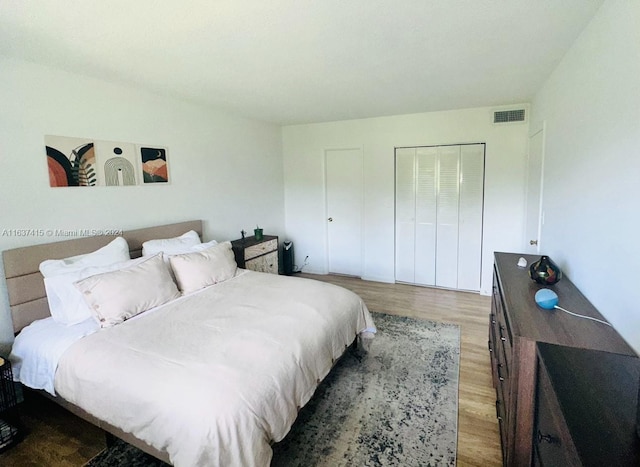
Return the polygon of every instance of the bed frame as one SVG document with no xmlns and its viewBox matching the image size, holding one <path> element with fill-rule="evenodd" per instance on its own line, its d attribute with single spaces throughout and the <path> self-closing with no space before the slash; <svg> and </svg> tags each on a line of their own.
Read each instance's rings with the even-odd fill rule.
<svg viewBox="0 0 640 467">
<path fill-rule="evenodd" d="M 3 251 L 3 258 L 9 301 L 15 334 L 34 321 L 50 316 L 43 279 L 39 269 L 39 264 L 46 259 L 59 259 L 92 252 L 106 245 L 117 236 L 97 236 L 95 237 L 85 237 L 53 243 L 41 244 Z M 191 230 L 196 231 L 202 240 L 202 221 L 196 220 L 123 232 L 122 236 L 127 240 L 132 258 L 141 257 L 142 243 L 152 239 L 173 238 Z M 78 407 L 58 397 L 54 397 L 43 391 L 37 391 L 78 416 L 103 429 L 109 434 L 113 435 L 165 462 L 170 463 L 168 454 L 152 447 L 128 433 L 97 419 Z"/>
</svg>

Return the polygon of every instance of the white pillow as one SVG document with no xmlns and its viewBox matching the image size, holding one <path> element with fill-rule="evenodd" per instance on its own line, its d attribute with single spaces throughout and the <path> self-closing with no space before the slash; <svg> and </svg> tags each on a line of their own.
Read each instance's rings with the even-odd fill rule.
<svg viewBox="0 0 640 467">
<path fill-rule="evenodd" d="M 75 286 L 74 283 L 85 278 L 101 273 L 113 271 L 134 265 L 142 261 L 143 257 L 106 266 L 90 267 L 73 271 L 67 273 L 45 278 L 44 283 L 51 316 L 57 322 L 64 325 L 71 325 L 79 323 L 89 318 L 92 314 L 82 295 Z"/>
<path fill-rule="evenodd" d="M 190 247 L 188 251 L 184 251 L 176 254 L 178 254 L 202 251 L 207 249 L 218 244 L 219 243 L 215 240 L 211 240 L 211 241 L 204 243 L 197 244 Z"/>
<path fill-rule="evenodd" d="M 140 313 L 163 304 L 180 296 L 179 292 L 169 273 L 168 269 L 162 258 L 162 253 L 150 257 L 146 257 L 136 265 L 110 272 L 94 275 L 76 282 L 75 285 L 83 295 L 87 304 L 103 328 L 118 324 Z"/>
<path fill-rule="evenodd" d="M 178 254 L 190 251 L 187 249 L 201 243 L 200 237 L 195 231 L 191 230 L 176 238 L 148 240 L 142 244 L 142 256 L 151 256 L 160 253 L 164 253 L 165 255 Z"/>
<path fill-rule="evenodd" d="M 171 249 L 169 253 L 163 251 L 163 258 L 168 265 L 171 257 L 178 254 L 182 254 L 201 251 L 205 250 L 213 246 L 218 244 L 218 241 L 213 240 L 205 243 L 201 243 L 194 245 L 190 246 L 178 247 Z"/>
<path fill-rule="evenodd" d="M 179 287 L 182 292 L 186 294 L 228 279 L 235 275 L 237 267 L 231 245 L 229 241 L 212 246 L 204 251 L 175 255 L 170 257 L 170 263 Z"/>
<path fill-rule="evenodd" d="M 129 247 L 126 240 L 122 237 L 117 237 L 107 245 L 91 253 L 80 255 L 58 260 L 46 260 L 39 264 L 40 271 L 45 278 L 67 273 L 90 267 L 104 266 L 125 261 L 130 260 Z"/>
</svg>

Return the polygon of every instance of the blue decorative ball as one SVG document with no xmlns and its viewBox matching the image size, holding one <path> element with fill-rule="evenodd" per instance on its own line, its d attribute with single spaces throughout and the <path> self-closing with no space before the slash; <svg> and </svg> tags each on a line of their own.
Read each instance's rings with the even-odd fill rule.
<svg viewBox="0 0 640 467">
<path fill-rule="evenodd" d="M 535 295 L 535 300 L 538 306 L 544 309 L 550 310 L 554 308 L 559 302 L 558 295 L 553 291 L 549 289 L 544 288 L 537 291 Z"/>
</svg>

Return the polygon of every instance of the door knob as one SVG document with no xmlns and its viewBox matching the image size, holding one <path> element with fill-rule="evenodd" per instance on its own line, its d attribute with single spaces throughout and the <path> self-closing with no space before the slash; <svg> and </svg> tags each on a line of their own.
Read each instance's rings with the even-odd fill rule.
<svg viewBox="0 0 640 467">
<path fill-rule="evenodd" d="M 332 216 L 331 218 L 330 216 L 328 219 L 329 222 L 332 222 L 333 220 Z"/>
<path fill-rule="evenodd" d="M 537 245 L 538 243 L 538 241 L 536 240 L 530 240 L 530 245 Z"/>
</svg>

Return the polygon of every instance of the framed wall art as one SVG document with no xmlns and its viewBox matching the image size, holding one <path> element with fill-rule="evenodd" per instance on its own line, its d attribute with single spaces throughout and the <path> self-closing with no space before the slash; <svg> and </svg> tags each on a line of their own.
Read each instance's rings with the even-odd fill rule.
<svg viewBox="0 0 640 467">
<path fill-rule="evenodd" d="M 94 140 L 85 138 L 45 135 L 45 144 L 50 184 L 51 187 L 62 187 L 79 186 L 84 187 L 107 186 L 126 186 L 163 183 L 169 183 L 168 160 L 168 151 L 166 147 L 151 145 L 140 145 L 132 143 Z"/>
</svg>

